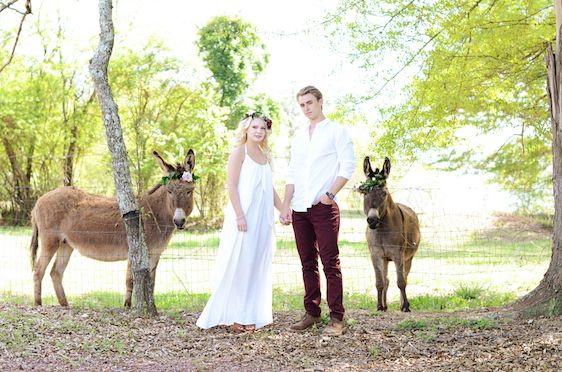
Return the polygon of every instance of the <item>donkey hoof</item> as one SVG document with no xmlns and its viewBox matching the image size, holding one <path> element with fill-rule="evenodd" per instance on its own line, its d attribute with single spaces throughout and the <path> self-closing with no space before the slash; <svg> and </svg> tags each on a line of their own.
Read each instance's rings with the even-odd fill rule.
<svg viewBox="0 0 562 372">
<path fill-rule="evenodd" d="M 124 305 L 125 308 L 131 308 L 131 301 L 129 300 L 125 300 Z"/>
</svg>

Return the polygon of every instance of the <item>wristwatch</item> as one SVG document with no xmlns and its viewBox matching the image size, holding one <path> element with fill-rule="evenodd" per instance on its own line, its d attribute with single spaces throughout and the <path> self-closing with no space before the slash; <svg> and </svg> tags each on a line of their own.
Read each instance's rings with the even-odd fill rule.
<svg viewBox="0 0 562 372">
<path fill-rule="evenodd" d="M 334 200 L 335 196 L 335 194 L 328 191 L 325 193 L 327 197 L 331 200 Z"/>
</svg>

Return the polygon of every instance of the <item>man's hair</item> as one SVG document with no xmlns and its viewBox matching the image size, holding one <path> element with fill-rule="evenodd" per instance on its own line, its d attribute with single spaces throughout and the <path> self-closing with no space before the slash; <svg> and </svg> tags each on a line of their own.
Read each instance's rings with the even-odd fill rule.
<svg viewBox="0 0 562 372">
<path fill-rule="evenodd" d="M 316 87 L 312 86 L 307 86 L 303 88 L 297 93 L 297 101 L 300 96 L 303 96 L 310 93 L 311 94 L 318 100 L 322 99 L 322 94 Z"/>
</svg>

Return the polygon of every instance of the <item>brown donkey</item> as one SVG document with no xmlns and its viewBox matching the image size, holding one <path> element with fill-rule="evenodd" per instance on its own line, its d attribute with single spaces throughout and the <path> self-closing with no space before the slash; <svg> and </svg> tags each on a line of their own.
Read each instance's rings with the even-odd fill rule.
<svg viewBox="0 0 562 372">
<path fill-rule="evenodd" d="M 32 223 L 31 258 L 34 274 L 34 297 L 35 305 L 41 305 L 41 283 L 48 264 L 56 252 L 56 258 L 50 273 L 57 298 L 61 306 L 68 306 L 62 282 L 64 272 L 74 248 L 83 255 L 101 261 L 116 261 L 128 259 L 128 246 L 124 223 L 116 199 L 87 193 L 73 187 L 61 187 L 45 194 L 39 198 L 32 212 Z M 175 228 L 184 229 L 187 217 L 191 214 L 193 207 L 194 178 L 192 174 L 195 163 L 195 153 L 190 148 L 183 163 L 175 166 L 169 165 L 155 150 L 153 153 L 166 177 L 141 198 L 140 203 L 153 283 L 160 256 L 167 246 Z M 125 306 L 130 307 L 133 283 L 130 261 L 127 268 Z M 38 253 L 38 240 L 42 242 Z"/>
<path fill-rule="evenodd" d="M 386 156 L 381 172 L 378 168 L 373 172 L 368 156 L 364 159 L 364 171 L 367 179 L 359 185 L 358 191 L 364 194 L 364 212 L 367 217 L 368 226 L 366 236 L 376 277 L 377 299 L 377 311 L 387 311 L 387 290 L 389 285 L 388 272 L 388 261 L 393 261 L 396 267 L 397 279 L 397 284 L 400 290 L 400 305 L 401 311 L 410 312 L 409 304 L 406 293 L 407 278 L 411 268 L 412 260 L 419 246 L 420 236 L 419 222 L 415 212 L 407 206 L 394 202 L 386 186 L 386 180 L 390 171 L 390 160 Z"/>
</svg>

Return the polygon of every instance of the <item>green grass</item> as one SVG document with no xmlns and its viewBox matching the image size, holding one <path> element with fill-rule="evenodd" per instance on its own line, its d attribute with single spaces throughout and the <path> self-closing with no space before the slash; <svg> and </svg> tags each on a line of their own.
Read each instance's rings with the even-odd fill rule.
<svg viewBox="0 0 562 372">
<path fill-rule="evenodd" d="M 451 311 L 489 307 L 498 307 L 506 305 L 514 301 L 517 297 L 511 293 L 500 293 L 475 285 L 461 285 L 452 293 L 435 296 L 429 295 L 416 296 L 409 298 L 411 310 L 416 312 L 431 311 Z M 154 296 L 157 308 L 161 311 L 173 313 L 178 311 L 201 312 L 211 294 L 205 293 L 171 293 L 158 293 Z M 95 309 L 122 308 L 124 299 L 120 293 L 92 292 L 84 295 L 69 297 L 70 306 L 78 308 Z M 300 312 L 303 308 L 303 295 L 299 292 L 288 292 L 276 287 L 273 293 L 273 311 L 278 312 L 295 311 Z M 376 297 L 367 294 L 355 293 L 345 293 L 344 298 L 345 309 L 368 310 L 374 315 L 382 314 L 376 311 Z M 31 307 L 33 300 L 32 296 L 15 295 L 9 293 L 0 293 L 0 303 L 8 303 Z M 59 304 L 54 296 L 43 297 L 43 306 L 55 306 Z M 388 304 L 389 311 L 399 311 L 401 304 L 397 301 Z M 322 303 L 324 313 L 328 314 L 325 299 Z"/>
<path fill-rule="evenodd" d="M 16 226 L 0 226 L 0 235 L 15 236 L 21 236 L 19 235 L 31 238 L 31 232 L 32 232 L 30 227 Z"/>
<path fill-rule="evenodd" d="M 45 341 L 44 336 L 55 333 L 60 334 L 74 334 L 83 335 L 84 339 L 79 346 L 82 350 L 91 354 L 112 352 L 122 354 L 125 350 L 128 341 L 126 335 L 116 334 L 109 335 L 97 333 L 96 323 L 82 322 L 72 318 L 71 314 L 61 313 L 56 323 L 45 320 L 46 316 L 40 313 L 29 312 L 24 309 L 12 308 L 10 312 L 0 312 L 0 345 L 9 352 L 19 356 L 30 356 L 41 348 L 41 344 L 45 342 L 53 342 L 61 351 L 70 346 L 59 340 Z M 100 321 L 113 322 L 113 318 L 100 318 Z"/>
<path fill-rule="evenodd" d="M 0 343 L 5 348 L 13 353 L 25 356 L 29 356 L 31 352 L 29 349 L 29 344 L 34 342 L 37 338 L 37 334 L 34 330 L 35 325 L 41 322 L 39 315 L 33 314 L 22 315 L 17 311 L 12 312 L 0 312 Z"/>
<path fill-rule="evenodd" d="M 522 237 L 513 237 L 498 235 L 481 236 L 481 234 L 473 233 L 468 238 L 444 243 L 435 243 L 422 240 L 416 258 L 432 258 L 442 260 L 448 263 L 461 263 L 465 265 L 487 266 L 492 265 L 510 265 L 517 264 L 521 265 L 542 263 L 547 262 L 550 258 L 552 250 L 552 240 L 548 237 L 535 236 L 530 239 Z"/>
<path fill-rule="evenodd" d="M 396 329 L 400 331 L 428 331 L 449 330 L 453 330 L 462 328 L 479 329 L 477 330 L 486 329 L 492 329 L 497 327 L 497 321 L 492 318 L 485 317 L 474 319 L 463 319 L 456 317 L 440 317 L 440 318 L 409 320 L 405 320 L 400 322 L 396 325 Z"/>
</svg>

